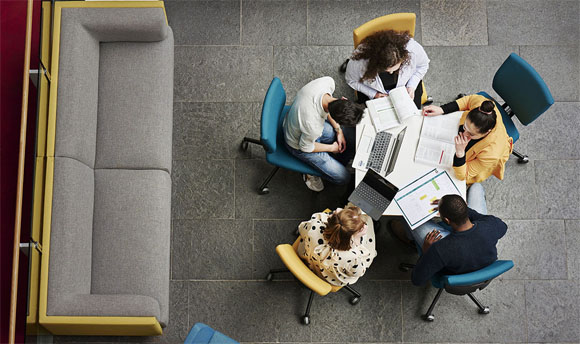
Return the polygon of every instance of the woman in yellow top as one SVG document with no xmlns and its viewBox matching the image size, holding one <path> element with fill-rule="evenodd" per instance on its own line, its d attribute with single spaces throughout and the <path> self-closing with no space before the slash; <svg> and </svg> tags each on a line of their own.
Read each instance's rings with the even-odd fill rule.
<svg viewBox="0 0 580 344">
<path fill-rule="evenodd" d="M 468 95 L 440 107 L 431 105 L 423 108 L 423 115 L 428 116 L 435 116 L 458 111 L 464 111 L 460 120 L 460 126 L 455 141 L 456 152 L 453 165 L 456 177 L 461 180 L 465 180 L 468 186 L 486 180 L 489 176 L 493 175 L 502 180 L 504 176 L 505 164 L 512 152 L 513 140 L 507 133 L 499 111 L 495 106 L 494 102 L 480 95 Z"/>
</svg>

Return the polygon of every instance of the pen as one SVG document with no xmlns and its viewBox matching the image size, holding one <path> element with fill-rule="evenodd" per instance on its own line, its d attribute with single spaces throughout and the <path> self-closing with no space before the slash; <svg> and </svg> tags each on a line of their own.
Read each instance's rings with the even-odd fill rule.
<svg viewBox="0 0 580 344">
<path fill-rule="evenodd" d="M 441 163 L 444 152 L 444 150 L 442 150 L 439 162 L 440 165 Z"/>
</svg>

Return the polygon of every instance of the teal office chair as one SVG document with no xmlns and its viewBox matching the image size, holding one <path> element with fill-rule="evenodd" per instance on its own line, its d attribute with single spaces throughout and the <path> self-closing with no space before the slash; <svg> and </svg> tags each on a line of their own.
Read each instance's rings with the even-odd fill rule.
<svg viewBox="0 0 580 344">
<path fill-rule="evenodd" d="M 266 152 L 266 160 L 275 167 L 257 190 L 259 194 L 266 194 L 270 191 L 267 186 L 269 182 L 279 169 L 281 167 L 304 174 L 308 174 L 318 176 L 322 176 L 319 172 L 304 162 L 293 156 L 285 147 L 284 136 L 282 125 L 285 116 L 291 107 L 285 105 L 286 99 L 286 93 L 279 78 L 274 77 L 270 85 L 265 97 L 262 109 L 261 122 L 261 136 L 260 140 L 244 137 L 241 144 L 242 151 L 246 151 L 248 147 L 248 143 L 252 143 L 262 145 Z"/>
<path fill-rule="evenodd" d="M 202 323 L 196 323 L 190 331 L 183 344 L 239 344 L 238 342 L 230 338 L 206 325 Z"/>
<path fill-rule="evenodd" d="M 478 306 L 480 314 L 489 314 L 489 307 L 483 306 L 481 303 L 472 293 L 479 289 L 481 290 L 488 286 L 491 281 L 505 272 L 509 270 L 514 266 L 513 261 L 509 260 L 497 260 L 492 264 L 477 271 L 456 275 L 436 275 L 431 279 L 431 283 L 434 287 L 439 289 L 427 312 L 422 318 L 427 321 L 434 321 L 433 310 L 441 295 L 444 290 L 451 294 L 458 295 L 468 295 L 471 300 Z M 400 271 L 408 271 L 414 267 L 414 264 L 401 263 L 399 267 Z"/>
<path fill-rule="evenodd" d="M 512 119 L 513 116 L 517 117 L 520 122 L 526 126 L 534 121 L 554 103 L 554 100 L 549 89 L 543 80 L 533 67 L 515 53 L 511 53 L 494 75 L 492 86 L 497 93 L 505 102 L 502 106 L 495 100 L 496 105 L 501 113 L 502 119 L 508 134 L 513 140 L 514 145 L 519 138 L 519 133 Z M 528 156 L 518 152 L 514 149 L 512 153 L 517 156 L 519 163 L 527 163 L 529 160 Z M 485 92 L 477 93 L 484 96 L 489 99 L 493 99 L 490 95 Z"/>
</svg>

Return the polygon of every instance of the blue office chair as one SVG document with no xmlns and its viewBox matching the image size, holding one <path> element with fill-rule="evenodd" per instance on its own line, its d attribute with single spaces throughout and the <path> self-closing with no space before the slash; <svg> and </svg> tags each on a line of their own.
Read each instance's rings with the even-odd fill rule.
<svg viewBox="0 0 580 344">
<path fill-rule="evenodd" d="M 262 145 L 266 152 L 266 160 L 271 164 L 275 166 L 264 182 L 258 187 L 258 194 L 265 194 L 270 193 L 267 185 L 272 178 L 279 169 L 281 167 L 301 173 L 317 176 L 321 176 L 320 172 L 316 170 L 309 165 L 295 157 L 285 148 L 284 135 L 282 126 L 283 120 L 291 106 L 285 106 L 286 98 L 286 93 L 279 78 L 274 77 L 270 85 L 265 97 L 262 109 L 261 124 L 261 136 L 260 140 L 244 137 L 241 144 L 242 150 L 246 151 L 248 147 L 248 143 L 252 143 Z"/>
<path fill-rule="evenodd" d="M 510 269 L 514 266 L 513 261 L 509 260 L 498 260 L 490 265 L 479 270 L 472 272 L 456 275 L 436 275 L 431 279 L 431 283 L 434 287 L 439 289 L 427 312 L 422 318 L 427 321 L 434 321 L 434 316 L 432 312 L 441 294 L 444 290 L 451 294 L 458 295 L 468 295 L 471 300 L 478 306 L 480 314 L 489 314 L 489 307 L 483 306 L 481 303 L 472 293 L 479 289 L 480 290 L 484 289 L 494 279 Z M 399 268 L 402 272 L 414 268 L 414 264 L 401 263 Z"/>
<path fill-rule="evenodd" d="M 196 323 L 190 331 L 188 335 L 185 340 L 184 344 L 239 344 L 238 342 L 230 338 L 206 325 L 202 323 Z"/>
<path fill-rule="evenodd" d="M 511 117 L 515 115 L 522 124 L 526 126 L 535 120 L 553 104 L 554 100 L 547 86 L 543 80 L 533 67 L 515 53 L 511 53 L 501 66 L 497 71 L 493 79 L 492 86 L 497 93 L 505 102 L 502 106 L 495 100 L 496 105 L 501 113 L 503 122 L 506 128 L 508 135 L 513 138 L 514 145 L 519 138 L 519 133 Z M 529 162 L 528 156 L 518 152 L 514 149 L 512 153 L 518 157 L 518 163 L 525 163 Z M 477 93 L 484 96 L 489 99 L 493 99 L 490 95 L 485 92 Z"/>
</svg>

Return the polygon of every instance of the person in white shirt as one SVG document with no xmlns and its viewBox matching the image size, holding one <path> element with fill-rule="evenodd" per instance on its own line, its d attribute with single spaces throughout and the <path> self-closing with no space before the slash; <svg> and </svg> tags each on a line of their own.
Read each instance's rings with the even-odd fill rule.
<svg viewBox="0 0 580 344">
<path fill-rule="evenodd" d="M 386 96 L 391 89 L 402 86 L 406 87 L 408 94 L 414 101 L 417 107 L 421 109 L 422 81 L 428 70 L 430 61 L 422 46 L 411 37 L 408 32 L 399 32 L 391 30 L 377 32 L 365 38 L 353 53 L 352 57 L 346 62 L 345 78 L 349 86 L 358 92 L 358 101 L 362 103 L 367 100 Z M 344 64 L 340 69 L 344 70 Z"/>
<path fill-rule="evenodd" d="M 350 204 L 343 209 L 338 207 L 331 215 L 325 212 L 313 214 L 310 220 L 302 222 L 299 226 L 300 240 L 297 252 L 300 257 L 307 262 L 311 270 L 330 284 L 338 286 L 343 286 L 355 283 L 359 278 L 363 276 L 377 255 L 374 229 L 372 219 L 362 213 L 359 207 Z"/>
<path fill-rule="evenodd" d="M 324 178 L 335 184 L 343 185 L 349 182 L 350 175 L 345 166 L 336 159 L 340 155 L 347 156 L 353 152 L 346 152 L 347 143 L 341 126 L 354 127 L 362 118 L 364 106 L 343 98 L 339 99 L 332 96 L 335 89 L 334 80 L 330 77 L 322 77 L 312 81 L 299 90 L 289 111 L 284 120 L 283 125 L 284 136 L 286 145 L 291 154 L 304 161 L 319 171 Z M 303 175 L 307 187 L 314 191 L 320 192 L 324 188 L 322 180 L 318 177 L 309 175 Z"/>
</svg>

